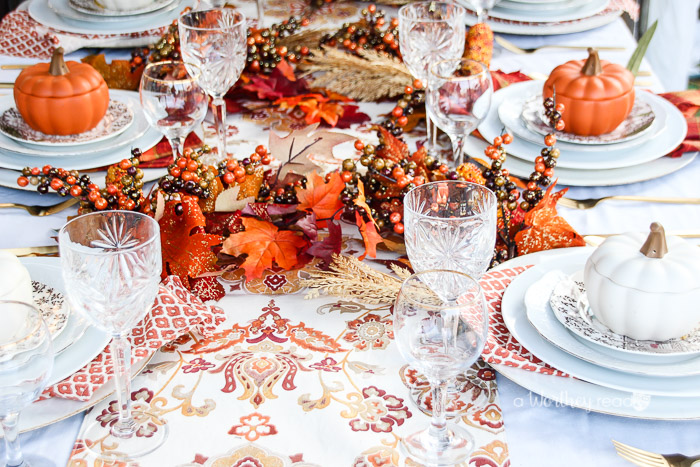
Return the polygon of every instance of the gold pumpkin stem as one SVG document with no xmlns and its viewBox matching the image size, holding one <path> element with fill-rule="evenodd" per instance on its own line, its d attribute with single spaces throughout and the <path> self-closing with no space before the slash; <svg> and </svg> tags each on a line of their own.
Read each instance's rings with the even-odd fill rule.
<svg viewBox="0 0 700 467">
<path fill-rule="evenodd" d="M 61 47 L 59 47 L 54 50 L 50 64 L 49 73 L 54 76 L 60 76 L 69 73 L 69 70 L 65 62 L 64 57 L 64 49 Z"/>
<path fill-rule="evenodd" d="M 659 222 L 653 222 L 650 227 L 650 233 L 640 250 L 641 253 L 650 258 L 663 258 L 668 252 L 664 228 Z"/>
<path fill-rule="evenodd" d="M 592 48 L 588 48 L 589 56 L 583 66 L 581 71 L 583 75 L 590 76 L 594 76 L 602 73 L 602 68 L 598 54 L 598 51 Z"/>
</svg>

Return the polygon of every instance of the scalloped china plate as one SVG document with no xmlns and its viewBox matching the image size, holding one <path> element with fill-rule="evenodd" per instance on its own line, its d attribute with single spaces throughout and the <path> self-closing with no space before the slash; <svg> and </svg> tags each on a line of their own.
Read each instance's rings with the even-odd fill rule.
<svg viewBox="0 0 700 467">
<path fill-rule="evenodd" d="M 140 15 L 156 12 L 169 6 L 171 7 L 177 0 L 151 0 L 147 6 L 129 10 L 111 10 L 101 6 L 94 0 L 59 0 L 57 6 L 63 9 L 68 6 L 72 11 L 79 13 L 94 21 L 99 21 L 110 20 L 112 16 L 122 19 Z M 64 14 L 60 11 L 59 14 Z"/>
<path fill-rule="evenodd" d="M 563 326 L 557 319 L 549 303 L 554 288 L 561 280 L 568 279 L 568 275 L 558 269 L 549 272 L 527 289 L 525 296 L 525 303 L 528 320 L 545 340 L 564 351 L 580 359 L 596 365 L 624 372 L 651 376 L 670 377 L 688 376 L 700 374 L 700 358 L 690 358 L 676 363 L 668 362 L 664 359 L 655 363 L 646 359 L 642 361 L 622 355 L 622 358 L 597 350 L 598 346 L 579 340 Z"/>
<path fill-rule="evenodd" d="M 121 101 L 111 99 L 105 115 L 95 128 L 82 133 L 69 135 L 49 135 L 33 129 L 28 125 L 18 110 L 13 106 L 4 111 L 0 116 L 0 132 L 9 138 L 30 146 L 61 147 L 72 147 L 101 142 L 112 138 L 126 131 L 134 123 L 134 113 L 130 107 Z M 14 101 L 13 95 L 0 99 L 0 106 L 4 107 L 5 101 Z"/>
<path fill-rule="evenodd" d="M 590 1 L 576 3 L 551 10 L 545 10 L 534 7 L 528 9 L 514 10 L 503 8 L 497 3 L 488 13 L 489 17 L 497 19 L 515 21 L 522 21 L 536 23 L 542 23 L 572 21 L 578 20 L 596 15 L 605 9 L 609 5 L 609 0 L 588 0 Z"/>
<path fill-rule="evenodd" d="M 632 354 L 647 357 L 661 356 L 665 357 L 690 358 L 700 355 L 700 327 L 682 338 L 663 341 L 646 341 L 633 339 L 613 332 L 594 317 L 586 298 L 586 290 L 583 281 L 583 273 L 579 271 L 572 275 L 564 278 L 555 285 L 550 298 L 550 305 L 557 320 L 570 331 L 577 336 L 597 346 L 601 346 L 622 353 Z"/>
</svg>

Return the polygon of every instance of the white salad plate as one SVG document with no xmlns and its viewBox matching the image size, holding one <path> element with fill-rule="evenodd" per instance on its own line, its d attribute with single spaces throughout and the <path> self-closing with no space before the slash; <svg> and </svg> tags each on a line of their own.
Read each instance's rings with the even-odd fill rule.
<svg viewBox="0 0 700 467">
<path fill-rule="evenodd" d="M 609 5 L 609 0 L 591 0 L 577 3 L 572 6 L 563 6 L 560 8 L 550 10 L 537 8 L 521 9 L 515 10 L 502 7 L 500 4 L 496 4 L 488 13 L 490 18 L 515 21 L 524 21 L 536 23 L 541 23 L 571 21 L 578 20 L 596 15 L 605 9 Z"/>
<path fill-rule="evenodd" d="M 558 145 L 561 154 L 557 162 L 557 169 L 561 168 L 594 170 L 619 168 L 640 165 L 662 157 L 675 149 L 684 140 L 687 133 L 687 124 L 682 114 L 669 102 L 657 96 L 651 95 L 649 102 L 653 104 L 653 110 L 659 117 L 660 123 L 664 123 L 653 135 L 643 136 L 645 145 L 641 148 L 623 146 L 636 140 L 625 143 L 606 145 L 604 150 L 592 151 L 587 147 L 573 149 L 572 145 Z M 487 141 L 491 141 L 500 134 L 504 125 L 499 116 L 499 109 L 505 101 L 514 101 L 523 96 L 529 97 L 542 89 L 543 81 L 528 81 L 513 84 L 494 93 L 490 110 L 486 117 L 478 127 L 479 131 Z M 542 137 L 539 144 L 523 140 L 514 130 L 513 142 L 506 147 L 507 152 L 523 160 L 534 162 L 544 145 Z M 528 174 L 532 171 L 530 167 Z"/>
<path fill-rule="evenodd" d="M 111 340 L 109 334 L 94 327 L 90 326 L 81 336 L 55 357 L 53 370 L 47 386 L 54 384 L 73 374 L 98 355 Z M 65 294 L 65 289 L 62 276 L 59 258 L 20 258 L 21 263 L 26 267 L 32 279 L 44 283 L 59 292 Z"/>
<path fill-rule="evenodd" d="M 590 383 L 580 379 L 559 377 L 531 372 L 501 364 L 492 364 L 500 374 L 526 389 L 545 397 L 559 404 L 612 415 L 642 419 L 679 420 L 700 419 L 700 405 L 697 398 L 681 397 L 669 397 L 644 394 L 638 391 L 620 390 Z M 592 249 L 570 248 L 544 251 L 514 258 L 498 266 L 494 270 L 517 267 L 526 267 L 530 265 L 547 265 L 546 268 L 528 279 L 527 283 L 521 283 L 512 289 L 508 288 L 506 293 L 510 295 L 509 300 L 513 300 L 514 314 L 519 315 L 519 320 L 527 320 L 524 308 L 524 296 L 528 287 L 542 277 L 547 270 L 561 267 L 567 263 L 569 258 L 579 256 L 580 261 L 591 253 Z M 553 347 L 553 350 L 563 353 L 568 359 L 579 360 Z M 532 328 L 532 333 L 538 336 L 537 332 Z M 585 362 L 580 363 L 590 365 Z"/>
<path fill-rule="evenodd" d="M 545 341 L 528 320 L 525 308 L 524 297 L 528 288 L 537 281 L 548 271 L 555 269 L 565 269 L 572 264 L 581 269 L 592 252 L 593 248 L 576 248 L 578 250 L 533 267 L 521 274 L 512 281 L 504 294 L 501 307 L 504 322 L 514 338 L 534 355 L 551 366 L 574 377 L 595 384 L 633 393 L 671 397 L 700 397 L 700 376 L 689 376 L 674 378 L 672 384 L 665 378 L 647 376 L 625 373 L 601 367 L 579 359 Z"/>
<path fill-rule="evenodd" d="M 184 8 L 194 6 L 194 0 L 179 0 L 177 7 L 166 11 L 158 11 L 153 15 L 145 18 L 137 17 L 130 21 L 122 22 L 108 22 L 97 20 L 93 22 L 78 21 L 61 16 L 49 7 L 49 0 L 31 0 L 28 7 L 28 11 L 31 17 L 42 25 L 61 31 L 82 34 L 96 34 L 100 35 L 113 34 L 124 34 L 139 33 L 168 26 L 176 19 Z"/>
<path fill-rule="evenodd" d="M 57 147 L 75 148 L 82 145 L 98 143 L 115 137 L 124 132 L 134 123 L 134 113 L 130 106 L 118 100 L 110 99 L 106 113 L 102 120 L 91 130 L 82 133 L 70 135 L 48 135 L 31 128 L 23 118 L 19 111 L 14 105 L 14 96 L 6 96 L 0 99 L 0 107 L 4 107 L 9 104 L 6 110 L 0 112 L 0 132 L 7 137 L 25 145 L 39 147 L 43 149 Z"/>
<path fill-rule="evenodd" d="M 80 145 L 62 146 L 51 145 L 38 147 L 32 144 L 23 144 L 5 135 L 0 132 L 0 150 L 26 156 L 38 156 L 43 158 L 54 157 L 95 155 L 109 151 L 113 151 L 134 142 L 148 133 L 152 135 L 161 135 L 158 131 L 151 128 L 143 114 L 138 93 L 133 91 L 117 90 L 110 90 L 110 98 L 128 106 L 133 116 L 133 123 L 121 133 L 117 135 L 104 140 Z M 5 96 L 0 98 L 0 114 L 15 105 L 12 96 Z"/>
<path fill-rule="evenodd" d="M 700 356 L 700 329 L 696 329 L 681 338 L 662 341 L 636 340 L 613 332 L 595 317 L 588 303 L 583 276 L 583 272 L 580 270 L 567 277 L 562 278 L 555 284 L 550 297 L 550 305 L 556 319 L 567 329 L 577 337 L 598 348 L 603 347 L 622 356 L 637 358 L 649 362 L 662 357 L 665 362 L 681 360 Z"/>
<path fill-rule="evenodd" d="M 524 298 L 528 319 L 531 324 L 545 340 L 564 351 L 582 360 L 604 367 L 628 373 L 633 373 L 650 376 L 669 377 L 689 376 L 700 374 L 700 357 L 690 358 L 677 362 L 670 361 L 662 356 L 655 360 L 650 357 L 639 359 L 634 355 L 612 355 L 608 353 L 599 351 L 598 345 L 589 343 L 576 338 L 561 322 L 550 305 L 550 299 L 553 291 L 561 281 L 569 279 L 569 275 L 560 270 L 554 270 L 546 273 L 543 277 L 528 288 Z"/>
<path fill-rule="evenodd" d="M 0 185 L 9 188 L 17 189 L 25 191 L 36 192 L 36 186 L 30 184 L 24 187 L 17 186 L 17 178 L 22 174 L 16 170 L 13 170 L 0 168 Z M 167 173 L 167 168 L 153 168 L 149 169 L 143 169 L 144 175 L 144 183 L 153 181 L 159 179 Z M 100 186 L 105 186 L 106 171 L 102 170 L 101 171 L 89 172 L 88 174 L 90 177 L 92 182 Z M 54 194 L 56 193 L 50 190 L 49 194 Z M 117 159 L 120 160 L 124 157 Z"/>
<path fill-rule="evenodd" d="M 498 10 L 524 10 L 529 12 L 540 11 L 560 11 L 568 9 L 581 7 L 592 1 L 590 0 L 568 0 L 546 1 L 539 0 L 535 1 L 509 0 L 502 0 L 497 4 Z"/>
<path fill-rule="evenodd" d="M 146 7 L 134 10 L 118 11 L 105 9 L 96 5 L 94 0 L 48 0 L 48 4 L 51 9 L 59 15 L 71 19 L 81 21 L 94 21 L 121 22 L 149 18 L 156 14 L 174 9 L 179 3 L 174 0 L 154 0 Z"/>
</svg>

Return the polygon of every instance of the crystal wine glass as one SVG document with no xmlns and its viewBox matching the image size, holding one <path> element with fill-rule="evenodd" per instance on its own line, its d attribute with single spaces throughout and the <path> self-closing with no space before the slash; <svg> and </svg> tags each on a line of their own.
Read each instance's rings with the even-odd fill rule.
<svg viewBox="0 0 700 467">
<path fill-rule="evenodd" d="M 247 48 L 247 32 L 245 15 L 231 8 L 217 8 L 208 10 L 191 12 L 181 15 L 178 22 L 181 52 L 184 63 L 191 76 L 196 77 L 199 84 L 212 98 L 215 109 L 215 120 L 218 142 L 218 161 L 227 159 L 226 144 L 226 108 L 224 96 L 239 78 L 246 62 Z"/>
<path fill-rule="evenodd" d="M 404 196 L 404 237 L 408 256 L 415 271 L 422 271 L 432 269 L 449 269 L 468 274 L 476 279 L 480 279 L 490 264 L 496 240 L 497 216 L 497 198 L 491 190 L 481 185 L 462 181 L 438 181 L 418 186 Z"/>
<path fill-rule="evenodd" d="M 449 136 L 452 142 L 453 149 L 452 164 L 456 167 L 463 163 L 463 149 L 465 140 L 468 136 L 486 116 L 490 107 L 493 90 L 493 86 L 490 74 L 487 67 L 479 62 L 466 59 L 453 59 L 436 62 L 431 66 L 428 81 L 429 85 L 426 94 L 426 108 L 435 124 Z"/>
<path fill-rule="evenodd" d="M 45 387 L 52 370 L 54 354 L 50 333 L 39 312 L 35 307 L 23 302 L 7 301 L 0 301 L 0 313 L 2 313 L 2 329 L 0 333 L 0 422 L 4 436 L 6 460 L 5 465 L 11 466 L 34 467 L 53 464 L 49 459 L 33 456 L 23 456 L 18 438 L 19 430 L 18 421 L 21 410 L 33 402 Z"/>
<path fill-rule="evenodd" d="M 150 411 L 132 411 L 130 404 L 131 349 L 127 337 L 131 330 L 152 306 L 157 292 L 162 267 L 159 225 L 154 219 L 144 214 L 127 211 L 104 211 L 82 215 L 68 222 L 59 232 L 59 248 L 63 275 L 68 299 L 72 307 L 88 318 L 97 327 L 111 333 L 113 337 L 110 349 L 114 367 L 116 391 L 120 409 L 118 420 L 111 427 L 103 427 L 98 420 L 88 426 L 82 434 L 83 439 L 100 440 L 113 445 L 113 460 L 126 462 L 143 456 L 157 449 L 167 438 L 168 428 L 165 420 Z"/>
<path fill-rule="evenodd" d="M 399 13 L 399 44 L 403 60 L 413 77 L 419 79 L 425 86 L 429 86 L 428 73 L 430 64 L 447 59 L 455 59 L 461 57 L 464 51 L 465 41 L 465 25 L 464 18 L 466 10 L 462 7 L 450 2 L 442 2 L 427 1 L 410 3 L 400 8 Z M 426 111 L 426 126 L 427 136 L 426 147 L 430 153 L 436 150 L 435 145 L 436 131 L 432 124 L 430 117 Z"/>
<path fill-rule="evenodd" d="M 166 136 L 171 145 L 175 159 L 181 155 L 186 137 L 205 117 L 207 110 L 207 97 L 205 93 L 197 83 L 196 78 L 192 78 L 181 62 L 173 61 L 165 61 L 149 64 L 143 71 L 140 86 L 140 101 L 146 118 L 151 126 L 157 129 Z"/>
<path fill-rule="evenodd" d="M 403 448 L 411 458 L 425 465 L 452 466 L 467 460 L 474 447 L 474 439 L 465 428 L 452 424 L 448 424 L 446 418 L 447 388 L 449 381 L 469 368 L 480 355 L 487 337 L 488 321 L 486 304 L 479 283 L 464 273 L 446 270 L 426 270 L 411 276 L 403 282 L 394 307 L 394 326 L 398 348 L 404 359 L 426 376 L 432 387 L 432 419 L 429 428 L 403 438 L 401 442 Z"/>
<path fill-rule="evenodd" d="M 466 0 L 475 9 L 477 16 L 477 23 L 484 23 L 487 18 L 488 20 L 488 10 L 492 9 L 500 0 Z"/>
</svg>

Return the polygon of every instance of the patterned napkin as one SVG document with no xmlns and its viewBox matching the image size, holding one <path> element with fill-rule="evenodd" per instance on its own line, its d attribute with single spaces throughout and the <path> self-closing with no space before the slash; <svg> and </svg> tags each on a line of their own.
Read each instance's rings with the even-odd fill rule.
<svg viewBox="0 0 700 467">
<path fill-rule="evenodd" d="M 43 25 L 34 20 L 27 11 L 27 1 L 14 11 L 6 15 L 0 23 L 0 51 L 5 55 L 26 58 L 47 59 L 51 58 L 54 49 L 62 46 L 67 54 L 84 47 L 132 47 L 148 45 L 157 41 L 166 31 L 167 27 L 158 28 L 138 33 L 112 34 L 81 34 L 59 31 Z"/>
<path fill-rule="evenodd" d="M 529 266 L 502 269 L 485 274 L 481 281 L 481 285 L 489 308 L 489 332 L 487 342 L 482 353 L 484 360 L 489 363 L 500 364 L 529 371 L 534 371 L 544 374 L 568 377 L 568 375 L 548 365 L 533 355 L 512 336 L 505 325 L 501 312 L 501 303 L 504 292 L 513 279 L 526 270 Z"/>
<path fill-rule="evenodd" d="M 689 90 L 683 91 L 659 94 L 677 107 L 683 114 L 686 120 L 688 128 L 688 132 L 685 139 L 678 148 L 668 155 L 671 157 L 680 157 L 684 152 L 700 151 L 700 90 Z"/>
<path fill-rule="evenodd" d="M 132 344 L 131 361 L 134 363 L 153 354 L 164 345 L 195 329 L 206 337 L 211 336 L 219 324 L 225 321 L 225 312 L 219 307 L 206 305 L 183 286 L 179 278 L 175 276 L 169 276 L 162 282 L 152 310 L 133 330 L 129 339 Z M 81 401 L 88 401 L 96 390 L 110 381 L 113 375 L 112 362 L 109 345 L 99 355 L 79 371 L 62 381 L 44 390 L 42 398 L 57 397 Z"/>
</svg>

